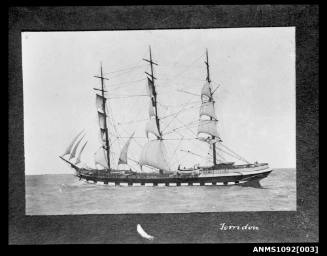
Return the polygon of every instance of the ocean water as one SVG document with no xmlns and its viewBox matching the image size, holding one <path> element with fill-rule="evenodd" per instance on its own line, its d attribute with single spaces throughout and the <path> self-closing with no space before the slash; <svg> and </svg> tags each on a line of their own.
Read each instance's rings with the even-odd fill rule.
<svg viewBox="0 0 327 256">
<path fill-rule="evenodd" d="M 79 214 L 111 214 L 134 213 L 179 213 L 202 212 L 247 211 L 292 211 L 296 210 L 296 173 L 295 169 L 276 169 L 266 178 L 260 181 L 262 188 L 235 186 L 191 186 L 169 187 L 130 187 L 110 186 L 99 183 L 95 184 L 80 180 L 71 174 L 45 175 L 26 175 L 26 215 L 56 215 Z"/>
</svg>

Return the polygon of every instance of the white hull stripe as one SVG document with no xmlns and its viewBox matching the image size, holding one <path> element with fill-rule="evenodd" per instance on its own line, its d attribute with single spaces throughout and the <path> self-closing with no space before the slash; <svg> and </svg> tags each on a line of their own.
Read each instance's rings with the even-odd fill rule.
<svg viewBox="0 0 327 256">
<path fill-rule="evenodd" d="M 125 186 L 123 187 L 132 186 L 144 186 L 151 187 L 156 186 L 160 187 L 169 186 L 212 186 L 223 186 L 239 184 L 245 183 L 248 181 L 246 180 L 239 180 L 241 181 L 231 182 L 208 182 L 202 183 L 198 182 L 180 183 L 179 184 L 175 183 L 156 183 L 158 184 L 150 183 L 130 183 L 122 182 L 123 183 L 116 182 L 118 183 L 112 182 L 104 183 L 105 185 L 114 186 Z"/>
</svg>

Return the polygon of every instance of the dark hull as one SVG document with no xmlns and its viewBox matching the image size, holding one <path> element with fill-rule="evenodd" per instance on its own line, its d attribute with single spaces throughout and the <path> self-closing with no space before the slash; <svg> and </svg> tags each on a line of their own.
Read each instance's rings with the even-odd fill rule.
<svg viewBox="0 0 327 256">
<path fill-rule="evenodd" d="M 106 176 L 108 177 L 97 175 L 84 173 L 78 170 L 76 172 L 76 176 L 83 180 L 95 182 L 103 182 L 104 184 L 117 185 L 134 186 L 138 185 L 143 186 L 169 186 L 192 185 L 231 185 L 244 184 L 249 182 L 258 181 L 268 176 L 272 170 L 268 170 L 255 173 L 245 174 L 247 173 L 239 173 L 224 175 L 213 177 L 184 177 L 176 176 L 160 177 L 160 174 L 156 177 L 143 177 L 140 175 L 118 176 L 114 177 L 110 175 Z"/>
</svg>

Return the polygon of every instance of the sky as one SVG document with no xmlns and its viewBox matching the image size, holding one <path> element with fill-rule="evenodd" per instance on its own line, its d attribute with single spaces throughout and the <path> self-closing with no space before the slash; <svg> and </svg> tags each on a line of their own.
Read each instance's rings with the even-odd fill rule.
<svg viewBox="0 0 327 256">
<path fill-rule="evenodd" d="M 91 166 L 95 165 L 93 155 L 99 146 L 98 127 L 94 88 L 100 88 L 100 81 L 93 75 L 98 75 L 102 64 L 105 75 L 109 80 L 105 81 L 108 100 L 110 132 L 121 138 L 112 137 L 112 162 L 117 165 L 120 150 L 129 136 L 135 131 L 135 139 L 130 143 L 129 155 L 131 159 L 138 160 L 142 146 L 147 142 L 144 129 L 148 113 L 149 99 L 146 95 L 146 72 L 150 72 L 149 64 L 141 59 L 149 57 L 149 46 L 151 46 L 153 60 L 159 65 L 154 67 L 155 83 L 158 94 L 158 112 L 168 154 L 168 158 L 173 167 L 182 166 L 190 167 L 198 163 L 208 165 L 208 144 L 194 140 L 196 133 L 196 122 L 199 118 L 200 92 L 206 77 L 205 52 L 208 48 L 211 81 L 213 88 L 219 87 L 214 95 L 216 112 L 218 119 L 218 131 L 224 145 L 251 162 L 268 162 L 272 168 L 296 168 L 295 108 L 295 27 L 290 27 L 263 28 L 190 29 L 172 30 L 96 31 L 74 32 L 22 32 L 23 83 L 24 95 L 24 126 L 25 174 L 72 173 L 72 169 L 57 156 L 62 154 L 75 135 L 84 130 L 86 134 L 83 140 L 88 142 L 81 160 Z M 225 160 L 240 162 L 225 155 Z M 133 169 L 140 169 L 135 163 L 130 162 Z M 181 151 L 189 150 L 198 156 Z"/>
</svg>

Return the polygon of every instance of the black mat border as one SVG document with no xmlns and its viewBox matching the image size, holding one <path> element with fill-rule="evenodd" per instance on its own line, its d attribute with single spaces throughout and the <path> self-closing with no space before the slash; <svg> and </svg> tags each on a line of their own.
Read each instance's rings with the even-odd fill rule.
<svg viewBox="0 0 327 256">
<path fill-rule="evenodd" d="M 198 6 L 153 6 L 77 7 L 9 7 L 9 75 L 9 174 L 9 244 L 120 243 L 140 243 L 144 242 L 135 232 L 136 223 L 141 223 L 146 230 L 157 238 L 156 243 L 201 243 L 288 242 L 318 242 L 318 97 L 319 93 L 318 82 L 318 42 L 319 38 L 318 19 L 319 5 L 288 5 Z M 21 31 L 64 31 L 146 29 L 248 27 L 271 27 L 296 26 L 296 60 L 297 146 L 297 212 L 238 212 L 175 214 L 139 214 L 51 216 L 25 216 L 25 191 L 23 133 L 23 104 L 21 46 Z M 222 222 L 244 225 L 248 223 L 261 227 L 259 232 L 219 232 L 217 226 Z"/>
</svg>

